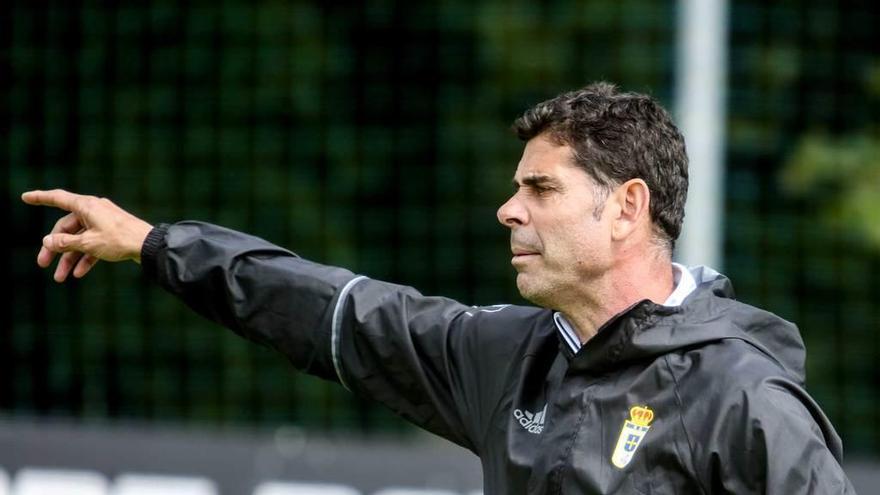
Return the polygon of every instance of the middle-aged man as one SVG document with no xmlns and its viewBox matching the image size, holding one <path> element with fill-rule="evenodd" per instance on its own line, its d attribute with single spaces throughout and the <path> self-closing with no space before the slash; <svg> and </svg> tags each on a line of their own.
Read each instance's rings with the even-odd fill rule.
<svg viewBox="0 0 880 495">
<path fill-rule="evenodd" d="M 666 112 L 647 95 L 618 92 L 611 84 L 598 83 L 536 105 L 513 124 L 526 145 L 514 177 L 516 192 L 498 211 L 498 220 L 511 230 L 512 261 L 521 295 L 541 307 L 495 306 L 474 308 L 442 297 L 426 297 L 411 288 L 357 276 L 344 269 L 312 263 L 264 240 L 194 220 L 153 226 L 105 200 L 59 190 L 26 192 L 22 199 L 30 204 L 55 206 L 69 211 L 44 239 L 37 261 L 44 268 L 61 252 L 54 279 L 84 276 L 97 260 L 136 260 L 150 277 L 202 315 L 285 354 L 298 369 L 342 384 L 353 392 L 380 401 L 405 418 L 476 453 L 482 461 L 486 494 L 703 493 L 854 493 L 841 467 L 842 443 L 824 414 L 804 390 L 804 349 L 796 327 L 774 315 L 734 300 L 730 281 L 709 268 L 687 268 L 671 262 L 673 244 L 681 229 L 687 185 L 687 161 L 683 139 Z"/>
</svg>

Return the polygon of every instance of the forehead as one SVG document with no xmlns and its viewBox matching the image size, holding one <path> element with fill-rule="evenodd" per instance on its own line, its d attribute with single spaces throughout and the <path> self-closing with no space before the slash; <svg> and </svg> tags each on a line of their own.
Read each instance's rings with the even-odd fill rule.
<svg viewBox="0 0 880 495">
<path fill-rule="evenodd" d="M 564 181 L 569 181 L 581 178 L 588 178 L 588 174 L 579 167 L 575 166 L 571 147 L 557 144 L 543 136 L 538 136 L 528 141 L 525 147 L 514 177 L 514 181 L 519 181 L 531 176 L 549 176 Z"/>
</svg>

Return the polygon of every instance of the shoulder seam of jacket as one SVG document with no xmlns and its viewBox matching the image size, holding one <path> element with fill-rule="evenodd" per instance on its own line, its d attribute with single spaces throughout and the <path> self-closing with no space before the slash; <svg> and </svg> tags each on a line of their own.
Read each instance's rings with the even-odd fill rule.
<svg viewBox="0 0 880 495">
<path fill-rule="evenodd" d="M 663 356 L 663 360 L 671 377 L 672 377 L 674 384 L 673 392 L 678 406 L 678 414 L 680 423 L 686 439 L 691 456 L 691 461 L 695 469 L 696 467 L 696 458 L 693 441 L 685 423 L 683 412 L 683 403 L 679 391 L 679 383 L 674 371 L 669 362 L 669 356 L 667 354 Z M 699 475 L 696 478 L 701 490 L 704 494 L 709 493 L 703 483 L 703 481 Z"/>
<path fill-rule="evenodd" d="M 347 390 L 351 390 L 343 377 L 342 366 L 339 351 L 339 338 L 341 322 L 339 315 L 349 291 L 358 283 L 368 278 L 362 275 L 356 277 L 351 280 L 340 290 L 333 313 L 331 324 L 331 355 L 334 368 L 341 385 Z"/>
</svg>

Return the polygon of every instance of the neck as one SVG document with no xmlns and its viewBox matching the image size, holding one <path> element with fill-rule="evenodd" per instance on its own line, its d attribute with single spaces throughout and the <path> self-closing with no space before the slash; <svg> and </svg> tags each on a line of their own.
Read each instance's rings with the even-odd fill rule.
<svg viewBox="0 0 880 495">
<path fill-rule="evenodd" d="M 619 261 L 600 277 L 585 286 L 569 300 L 561 304 L 557 308 L 573 326 L 583 345 L 595 335 L 599 328 L 616 315 L 642 300 L 647 299 L 661 305 L 674 290 L 673 269 L 668 255 L 653 256 L 642 253 L 642 255 Z"/>
</svg>

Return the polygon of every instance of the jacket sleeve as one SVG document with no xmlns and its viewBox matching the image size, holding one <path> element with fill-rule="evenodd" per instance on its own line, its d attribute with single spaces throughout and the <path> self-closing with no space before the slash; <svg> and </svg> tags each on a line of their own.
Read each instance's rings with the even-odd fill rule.
<svg viewBox="0 0 880 495">
<path fill-rule="evenodd" d="M 499 405 L 516 367 L 529 344 L 529 327 L 537 325 L 539 309 L 504 305 L 485 307 L 469 307 L 442 297 L 426 297 L 411 288 L 379 281 L 364 280 L 352 286 L 334 337 L 333 348 L 337 355 L 341 376 L 345 384 L 354 392 L 380 401 L 408 420 L 479 454 L 487 431 L 493 427 L 492 416 Z"/>
<path fill-rule="evenodd" d="M 210 224 L 188 221 L 172 225 L 160 224 L 149 234 L 141 252 L 144 272 L 198 313 L 248 338 L 284 353 L 298 370 L 341 383 L 355 393 L 377 400 L 412 422 L 476 452 L 491 415 L 502 394 L 510 358 L 519 342 L 509 323 L 534 316 L 536 309 L 501 306 L 474 309 L 449 299 L 423 296 L 413 289 L 355 275 L 347 270 L 313 263 L 261 239 Z"/>
<path fill-rule="evenodd" d="M 709 480 L 705 483 L 712 486 L 712 493 L 762 493 L 778 495 L 817 494 L 855 494 L 854 489 L 841 467 L 842 447 L 839 438 L 818 406 L 799 386 L 784 378 L 767 378 L 757 389 L 742 393 L 732 399 L 726 414 L 715 425 L 715 436 L 711 438 L 712 448 L 709 460 Z"/>
</svg>

